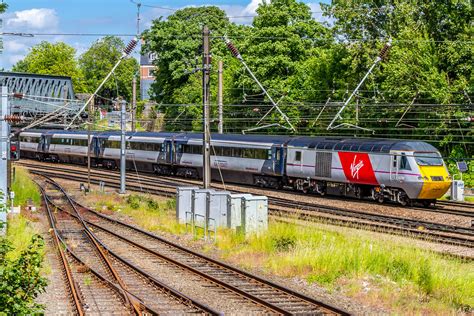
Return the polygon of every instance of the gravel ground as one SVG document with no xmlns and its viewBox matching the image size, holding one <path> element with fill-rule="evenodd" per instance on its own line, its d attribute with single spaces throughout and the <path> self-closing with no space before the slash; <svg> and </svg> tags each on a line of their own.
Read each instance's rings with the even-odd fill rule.
<svg viewBox="0 0 474 316">
<path fill-rule="evenodd" d="M 350 312 L 356 314 L 384 314 L 389 312 L 385 310 L 366 306 L 341 294 L 337 293 L 331 293 L 314 283 L 309 285 L 304 279 L 298 278 L 290 278 L 278 277 L 266 274 L 258 268 L 256 268 L 249 272 L 260 273 L 264 277 L 306 294 L 328 302 L 337 306 L 344 308 Z M 437 214 L 434 212 L 423 212 L 421 215 L 419 210 L 413 210 L 375 204 L 350 200 L 351 208 L 356 208 L 362 211 L 396 215 L 432 221 L 438 221 L 457 225 L 466 224 L 466 218 L 459 216 L 442 214 Z M 474 257 L 474 250 L 461 247 L 439 244 L 408 238 L 372 232 L 368 232 L 378 239 L 398 240 L 427 249 L 461 255 Z M 172 241 L 200 252 L 205 243 L 193 241 L 192 238 L 187 236 L 181 237 L 168 234 L 160 233 L 160 235 Z M 347 207 L 348 202 L 342 200 L 322 198 L 302 195 L 302 200 L 316 203 L 324 205 Z M 72 194 L 78 196 L 82 196 L 78 190 L 78 186 L 77 182 L 62 180 L 58 180 Z M 295 199 L 295 194 L 291 192 L 272 192 L 272 195 L 284 198 Z M 324 226 L 325 229 L 340 230 L 340 227 L 321 224 L 312 223 L 309 225 L 317 225 Z M 124 217 L 123 215 L 114 213 L 114 217 L 120 218 L 130 223 L 134 223 L 132 219 Z M 258 194 L 263 194 L 262 190 L 245 188 L 245 189 Z M 205 253 L 219 259 L 219 254 L 215 252 Z M 232 190 L 241 189 L 241 187 L 227 186 L 227 190 Z M 88 203 L 82 197 L 77 200 Z M 108 190 L 110 193 L 114 192 L 113 188 Z M 43 300 L 50 303 L 51 299 Z M 93 184 L 92 189 L 98 189 Z M 427 213 L 433 213 L 429 217 Z M 349 228 L 343 228 L 346 230 L 352 230 Z"/>
<path fill-rule="evenodd" d="M 70 290 L 65 286 L 66 278 L 64 275 L 60 258 L 55 248 L 53 239 L 48 231 L 49 227 L 46 217 L 43 213 L 37 215 L 40 219 L 39 223 L 35 223 L 45 240 L 46 251 L 45 256 L 45 266 L 49 267 L 50 271 L 44 276 L 48 278 L 48 284 L 44 293 L 42 293 L 37 297 L 36 302 L 45 305 L 45 315 L 72 315 L 74 310 L 68 297 Z"/>
<path fill-rule="evenodd" d="M 471 221 L 473 218 L 459 215 L 445 214 L 438 212 L 434 209 L 426 209 L 402 207 L 392 204 L 381 204 L 371 201 L 360 201 L 355 199 L 332 197 L 331 196 L 323 197 L 312 195 L 307 195 L 291 191 L 278 191 L 231 184 L 227 184 L 224 189 L 232 191 L 243 191 L 255 194 L 294 200 L 296 195 L 301 202 L 307 202 L 327 206 L 339 207 L 348 209 L 355 211 L 367 212 L 376 214 L 387 215 L 440 223 L 467 227 L 471 227 Z M 159 178 L 170 179 L 174 181 L 180 181 L 191 184 L 200 184 L 201 182 L 194 180 L 164 177 Z M 77 170 L 85 170 L 86 168 L 82 166 L 72 165 L 60 165 L 64 167 Z M 94 169 L 92 174 L 97 175 L 101 173 L 110 174 L 110 172 L 102 169 Z M 56 165 L 49 163 L 42 163 L 32 160 L 26 162 L 42 165 Z M 158 177 L 151 175 L 139 175 L 144 179 L 155 179 Z M 212 187 L 223 189 L 222 183 L 214 182 Z M 135 177 L 136 173 L 130 173 L 130 175 Z M 449 205 L 446 209 L 450 209 Z"/>
</svg>

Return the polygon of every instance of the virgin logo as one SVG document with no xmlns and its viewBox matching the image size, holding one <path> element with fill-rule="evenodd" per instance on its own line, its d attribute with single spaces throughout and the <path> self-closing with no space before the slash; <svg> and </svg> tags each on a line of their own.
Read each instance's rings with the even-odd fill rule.
<svg viewBox="0 0 474 316">
<path fill-rule="evenodd" d="M 353 161 L 350 166 L 351 174 L 352 178 L 355 179 L 353 178 L 359 179 L 359 172 L 360 170 L 364 165 L 363 161 L 361 159 L 357 164 L 356 161 L 357 155 L 355 155 Z"/>
</svg>

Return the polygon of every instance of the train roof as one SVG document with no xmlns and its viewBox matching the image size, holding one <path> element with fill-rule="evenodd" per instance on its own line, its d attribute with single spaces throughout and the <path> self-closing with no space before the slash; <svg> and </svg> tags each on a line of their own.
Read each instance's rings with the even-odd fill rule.
<svg viewBox="0 0 474 316">
<path fill-rule="evenodd" d="M 337 151 L 342 150 L 362 152 L 374 152 L 387 153 L 392 150 L 409 151 L 439 152 L 434 146 L 421 141 L 399 140 L 378 139 L 362 138 L 345 138 L 323 137 L 298 137 L 288 141 L 288 146 L 299 147 L 304 147 L 314 149 L 336 150 Z"/>
<path fill-rule="evenodd" d="M 233 134 L 222 134 L 212 133 L 210 138 L 214 141 L 229 141 L 242 143 L 246 142 L 259 143 L 284 144 L 291 140 L 291 136 L 266 135 L 257 135 L 249 134 L 251 135 Z M 177 136 L 176 139 L 179 140 L 197 139 L 202 140 L 202 133 L 186 133 Z"/>
<path fill-rule="evenodd" d="M 126 136 L 129 138 L 132 137 L 148 137 L 152 138 L 155 137 L 159 138 L 168 137 L 172 137 L 179 134 L 180 133 L 170 132 L 126 132 Z M 121 131 L 106 131 L 104 132 L 95 132 L 95 136 L 99 138 L 106 138 L 110 136 L 117 136 L 121 135 Z"/>
</svg>

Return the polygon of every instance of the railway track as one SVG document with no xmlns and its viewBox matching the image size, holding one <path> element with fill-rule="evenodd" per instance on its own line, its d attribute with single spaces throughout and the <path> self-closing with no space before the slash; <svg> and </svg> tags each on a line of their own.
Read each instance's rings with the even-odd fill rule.
<svg viewBox="0 0 474 316">
<path fill-rule="evenodd" d="M 46 188 L 55 187 L 54 182 L 46 181 L 40 186 L 51 229 L 61 260 L 62 266 L 70 292 L 70 296 L 76 313 L 80 315 L 89 314 L 146 315 L 156 315 L 164 313 L 185 313 L 220 314 L 210 308 L 184 295 L 160 282 L 123 258 L 114 253 L 98 239 L 77 211 L 74 204 L 59 190 L 60 194 L 53 194 Z"/>
<path fill-rule="evenodd" d="M 316 220 L 344 226 L 367 229 L 382 232 L 403 235 L 449 244 L 474 248 L 474 228 L 443 224 L 400 217 L 377 214 L 315 204 L 272 197 L 269 197 L 269 215 L 283 216 L 315 221 Z M 140 184 L 127 184 L 129 189 L 170 197 L 175 197 L 175 186 L 184 184 L 173 179 L 168 180 L 158 179 L 154 182 L 150 180 L 150 184 L 142 179 Z M 69 180 L 88 181 L 80 170 L 69 171 L 65 168 L 64 173 L 52 171 L 51 167 L 47 167 L 45 171 L 32 171 L 38 173 Z M 108 175 L 111 179 L 106 183 L 110 187 L 119 188 L 119 181 L 112 175 Z M 93 176 L 91 180 L 96 184 L 104 180 L 104 174 Z M 193 182 L 185 181 L 189 184 Z"/>
<path fill-rule="evenodd" d="M 156 192 L 157 186 L 161 185 L 166 187 L 173 186 L 180 186 L 184 184 L 195 185 L 199 185 L 199 181 L 172 177 L 160 177 L 148 174 L 129 172 L 127 174 L 127 181 L 132 181 L 140 187 L 140 191 L 148 192 L 148 186 L 154 186 Z M 474 220 L 474 203 L 459 202 L 453 201 L 447 201 L 439 200 L 437 202 L 437 206 L 428 208 L 424 207 L 412 207 L 410 208 L 426 212 L 434 212 L 442 214 L 456 215 L 460 216 L 469 217 Z M 74 174 L 83 175 L 85 171 L 73 170 L 55 165 L 48 165 L 22 162 L 18 164 L 30 168 L 55 171 L 61 171 Z M 119 172 L 112 170 L 93 169 L 95 173 L 99 172 L 101 179 L 107 183 L 116 181 L 119 174 Z M 337 200 L 341 200 L 341 198 L 327 196 L 326 199 Z M 400 207 L 396 205 L 385 204 L 385 206 L 397 208 Z M 242 185 L 238 185 L 243 188 L 251 188 L 250 186 Z M 294 194 L 304 196 L 304 193 L 294 192 Z M 352 198 L 345 198 L 346 201 Z"/>
<path fill-rule="evenodd" d="M 236 301 L 240 307 L 251 313 L 280 314 L 288 315 L 299 314 L 346 315 L 345 311 L 298 293 L 294 291 L 221 262 L 190 250 L 170 242 L 148 232 L 106 216 L 86 207 L 71 199 L 60 185 L 55 182 L 49 177 L 45 176 L 47 183 L 56 187 L 66 198 L 69 208 L 55 202 L 45 194 L 45 200 L 49 203 L 70 221 L 72 217 L 77 221 L 76 225 L 66 224 L 77 234 L 75 227 L 82 221 L 85 228 L 93 232 L 93 237 L 107 253 L 114 257 L 113 261 L 120 261 L 120 264 L 126 263 L 136 271 L 142 271 L 147 270 L 145 261 L 153 262 L 153 266 L 158 266 L 163 273 L 163 266 L 175 266 L 170 271 L 178 269 L 184 271 L 181 273 L 183 278 L 188 274 L 193 274 L 189 279 L 196 283 L 196 278 L 211 284 L 220 291 L 221 299 L 228 299 Z M 124 282 L 135 293 L 142 293 L 141 297 L 148 297 L 143 293 L 143 287 L 133 286 L 133 282 L 129 280 L 131 275 L 121 271 L 116 274 L 127 276 Z M 87 244 L 85 239 L 76 240 L 80 245 Z M 85 253 L 93 253 L 92 249 L 85 249 Z M 118 255 L 124 255 L 128 254 L 127 258 L 122 257 Z M 212 310 L 204 311 L 213 314 Z M 148 280 L 153 276 L 147 275 Z M 153 300 L 148 304 L 153 305 Z"/>
</svg>

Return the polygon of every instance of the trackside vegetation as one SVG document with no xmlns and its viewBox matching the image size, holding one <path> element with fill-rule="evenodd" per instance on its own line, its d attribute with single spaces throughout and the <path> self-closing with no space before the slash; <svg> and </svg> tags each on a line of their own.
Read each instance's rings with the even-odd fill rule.
<svg viewBox="0 0 474 316">
<path fill-rule="evenodd" d="M 25 206 L 30 199 L 37 206 L 39 206 L 41 201 L 41 195 L 37 186 L 31 179 L 29 175 L 28 171 L 23 168 L 16 166 L 15 169 L 15 175 L 14 179 L 12 183 L 12 189 L 15 193 L 14 204 L 15 205 Z"/>
<path fill-rule="evenodd" d="M 42 237 L 30 226 L 30 222 L 20 215 L 9 218 L 6 236 L 0 236 L 0 315 L 22 315 L 42 313 L 44 306 L 35 302 L 35 298 L 46 289 L 47 279 L 41 275 L 43 266 L 44 252 L 44 242 Z"/>
<path fill-rule="evenodd" d="M 268 232 L 247 238 L 229 230 L 220 230 L 215 244 L 196 242 L 202 246 L 202 251 L 217 251 L 222 258 L 234 264 L 247 268 L 257 268 L 267 273 L 283 277 L 304 279 L 310 284 L 315 283 L 332 292 L 338 292 L 370 305 L 383 307 L 395 313 L 447 313 L 472 311 L 474 307 L 474 263 L 447 257 L 429 250 L 407 244 L 407 239 L 393 237 L 374 238 L 373 233 L 343 228 L 336 231 L 323 224 L 304 226 L 290 220 L 286 222 L 271 221 Z M 114 195 L 92 193 L 88 202 L 96 209 L 133 219 L 136 224 L 150 231 L 158 231 L 182 236 L 187 233 L 184 225 L 177 224 L 175 218 L 175 199 L 159 199 L 144 195 L 132 194 L 125 198 Z M 198 241 L 190 236 L 188 242 L 192 243 Z"/>
</svg>

